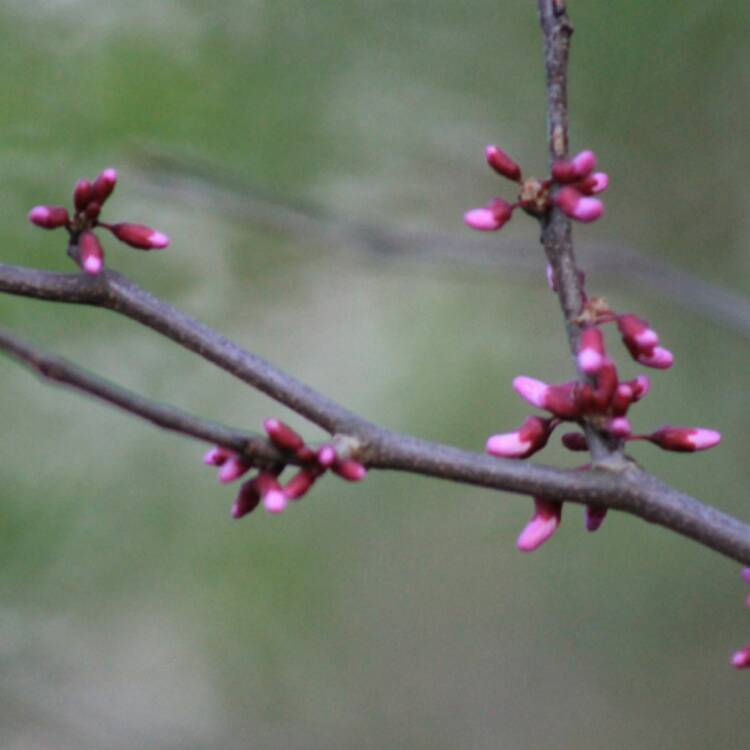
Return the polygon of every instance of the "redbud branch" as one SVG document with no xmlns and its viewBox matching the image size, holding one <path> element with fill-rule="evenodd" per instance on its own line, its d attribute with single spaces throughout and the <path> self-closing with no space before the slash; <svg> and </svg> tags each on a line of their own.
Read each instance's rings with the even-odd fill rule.
<svg viewBox="0 0 750 750">
<path fill-rule="evenodd" d="M 567 76 L 570 42 L 573 29 L 568 19 L 564 0 L 538 0 L 539 18 L 544 40 L 549 150 L 551 164 L 568 156 Z M 543 219 L 541 240 L 548 260 L 553 269 L 559 301 L 563 312 L 571 353 L 576 356 L 580 335 L 580 326 L 577 320 L 581 313 L 585 297 L 580 274 L 576 262 L 572 238 L 571 222 L 553 202 L 551 209 Z M 586 423 L 585 430 L 590 452 L 595 462 L 619 463 L 623 462 L 622 441 Z M 584 380 L 589 380 L 580 370 L 578 375 Z"/>
<path fill-rule="evenodd" d="M 95 276 L 52 273 L 0 264 L 0 291 L 50 301 L 86 304 L 110 309 L 146 325 L 209 360 L 331 432 L 352 435 L 359 443 L 356 458 L 371 468 L 399 470 L 457 482 L 569 502 L 598 505 L 627 512 L 688 537 L 732 559 L 750 565 L 750 526 L 671 488 L 634 466 L 618 471 L 597 469 L 587 472 L 570 471 L 474 453 L 404 435 L 380 427 L 351 412 L 162 301 L 111 270 Z M 94 378 L 95 389 L 81 388 L 104 400 L 112 392 L 121 400 L 110 399 L 122 408 L 125 403 L 136 403 L 143 408 L 145 400 L 128 401 L 120 398 L 121 391 L 102 389 L 100 380 Z M 166 412 L 157 413 L 166 428 L 175 429 Z M 156 423 L 155 412 L 129 410 Z M 86 386 L 89 382 L 79 378 L 75 385 Z M 201 438 L 196 428 L 189 434 Z M 22 350 L 15 344 L 15 352 L 18 357 Z"/>
<path fill-rule="evenodd" d="M 243 455 L 254 462 L 259 461 L 265 464 L 272 464 L 280 461 L 296 463 L 277 449 L 263 436 L 227 427 L 218 423 L 194 416 L 175 407 L 151 400 L 96 375 L 63 358 L 45 351 L 0 328 L 0 349 L 27 366 L 45 379 L 72 388 L 118 407 L 127 412 L 151 422 L 156 426 L 213 444 L 220 445 Z"/>
</svg>

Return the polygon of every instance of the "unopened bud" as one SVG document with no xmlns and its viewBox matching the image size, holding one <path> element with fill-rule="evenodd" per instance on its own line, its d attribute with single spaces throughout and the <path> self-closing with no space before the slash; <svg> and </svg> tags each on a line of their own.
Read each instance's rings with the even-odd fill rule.
<svg viewBox="0 0 750 750">
<path fill-rule="evenodd" d="M 55 229 L 69 224 L 69 215 L 67 210 L 62 206 L 39 205 L 31 209 L 28 214 L 28 220 L 36 226 L 46 229 Z"/>
<path fill-rule="evenodd" d="M 364 465 L 351 459 L 347 459 L 336 463 L 331 467 L 332 471 L 345 480 L 353 482 L 360 481 L 366 476 L 367 470 Z"/>
<path fill-rule="evenodd" d="M 532 416 L 527 418 L 517 431 L 503 434 L 492 435 L 486 442 L 486 451 L 494 456 L 509 458 L 527 458 L 543 448 L 547 444 L 551 430 L 550 431 L 551 420 L 545 419 L 536 416 Z"/>
<path fill-rule="evenodd" d="M 650 435 L 646 435 L 645 438 L 662 449 L 679 452 L 692 452 L 709 449 L 719 444 L 722 435 L 717 431 L 705 428 L 699 428 L 664 426 Z"/>
<path fill-rule="evenodd" d="M 99 204 L 103 204 L 113 192 L 117 182 L 117 171 L 113 168 L 107 168 L 100 173 L 94 182 L 92 188 L 93 197 Z"/>
<path fill-rule="evenodd" d="M 119 240 L 135 248 L 146 250 L 161 249 L 167 247 L 169 243 L 169 239 L 166 235 L 151 228 L 143 225 L 127 223 L 119 223 L 106 226 Z"/>
<path fill-rule="evenodd" d="M 239 519 L 251 512 L 259 505 L 261 498 L 257 488 L 257 484 L 255 480 L 251 480 L 242 484 L 233 504 L 231 514 L 234 519 Z"/>
<path fill-rule="evenodd" d="M 473 209 L 465 213 L 464 217 L 464 221 L 467 226 L 480 231 L 496 231 L 502 228 L 512 216 L 513 206 L 501 198 L 495 198 L 484 208 Z"/>
<path fill-rule="evenodd" d="M 263 421 L 264 428 L 270 439 L 277 447 L 284 451 L 295 452 L 305 445 L 304 439 L 294 430 L 286 424 L 280 420 L 275 418 L 269 418 Z"/>
<path fill-rule="evenodd" d="M 75 208 L 77 212 L 83 212 L 86 208 L 92 198 L 92 185 L 90 181 L 86 179 L 81 179 L 76 183 L 73 196 Z"/>
<path fill-rule="evenodd" d="M 81 266 L 85 272 L 91 275 L 97 275 L 104 269 L 104 256 L 103 249 L 98 239 L 95 234 L 89 231 L 83 231 L 78 239 L 78 246 L 80 262 Z"/>
<path fill-rule="evenodd" d="M 548 540 L 556 531 L 561 521 L 562 503 L 544 500 L 543 498 L 534 498 L 535 512 L 517 540 L 517 546 L 520 551 L 527 552 L 534 551 Z"/>
<path fill-rule="evenodd" d="M 485 154 L 487 162 L 494 170 L 511 181 L 519 182 L 521 178 L 521 170 L 518 164 L 504 151 L 498 147 L 493 145 L 488 145 L 485 150 Z"/>
<path fill-rule="evenodd" d="M 559 208 L 570 218 L 583 223 L 590 223 L 600 218 L 604 212 L 604 206 L 600 200 L 591 197 L 585 196 L 573 187 L 568 186 L 561 189 L 555 197 L 555 201 Z"/>
<path fill-rule="evenodd" d="M 604 338 L 599 328 L 592 326 L 583 330 L 580 337 L 577 360 L 580 368 L 584 373 L 591 375 L 599 372 L 605 360 L 605 353 Z"/>
</svg>

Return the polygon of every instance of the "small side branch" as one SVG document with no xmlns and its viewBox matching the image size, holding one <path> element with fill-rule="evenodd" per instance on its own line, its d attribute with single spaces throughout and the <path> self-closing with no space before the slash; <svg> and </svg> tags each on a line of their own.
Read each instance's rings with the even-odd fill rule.
<svg viewBox="0 0 750 750">
<path fill-rule="evenodd" d="M 213 444 L 220 445 L 243 455 L 255 462 L 271 463 L 290 460 L 283 455 L 262 436 L 230 428 L 215 422 L 199 418 L 172 406 L 153 401 L 87 371 L 67 360 L 38 348 L 0 328 L 0 349 L 38 374 L 45 380 L 64 385 L 117 407 L 124 411 L 148 421 L 161 428 Z"/>
</svg>

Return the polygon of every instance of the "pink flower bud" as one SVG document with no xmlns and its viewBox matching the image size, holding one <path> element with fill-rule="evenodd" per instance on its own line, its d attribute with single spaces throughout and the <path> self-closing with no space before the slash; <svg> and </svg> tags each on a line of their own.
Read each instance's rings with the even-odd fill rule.
<svg viewBox="0 0 750 750">
<path fill-rule="evenodd" d="M 211 466 L 215 466 L 220 467 L 229 459 L 233 452 L 221 446 L 216 446 L 204 454 L 203 459 L 204 464 Z"/>
<path fill-rule="evenodd" d="M 657 333 L 649 327 L 648 321 L 644 320 L 633 314 L 617 315 L 617 325 L 622 337 L 623 342 L 635 359 L 642 355 L 650 355 L 659 343 L 659 338 Z"/>
<path fill-rule="evenodd" d="M 288 506 L 288 500 L 281 488 L 275 475 L 269 472 L 261 472 L 255 480 L 257 490 L 261 497 L 266 511 L 273 514 L 280 513 Z"/>
<path fill-rule="evenodd" d="M 66 225 L 70 222 L 68 211 L 62 206 L 39 205 L 31 209 L 28 214 L 28 220 L 36 226 L 46 229 L 55 229 Z"/>
<path fill-rule="evenodd" d="M 305 445 L 304 439 L 294 430 L 282 421 L 275 418 L 269 418 L 263 421 L 264 429 L 275 446 L 284 451 L 295 452 Z"/>
<path fill-rule="evenodd" d="M 577 360 L 579 368 L 586 374 L 592 375 L 598 372 L 603 366 L 605 359 L 604 337 L 598 327 L 592 326 L 583 330 L 580 337 Z"/>
<path fill-rule="evenodd" d="M 747 567 L 742 570 L 741 574 L 743 579 L 746 583 L 750 584 L 750 567 Z"/>
<path fill-rule="evenodd" d="M 668 426 L 664 426 L 650 435 L 645 436 L 646 439 L 665 450 L 680 452 L 691 452 L 709 449 L 719 444 L 721 440 L 721 433 L 710 429 Z"/>
<path fill-rule="evenodd" d="M 607 189 L 609 183 L 609 179 L 607 173 L 598 172 L 592 174 L 585 178 L 575 183 L 574 187 L 581 193 L 588 196 L 599 194 Z"/>
<path fill-rule="evenodd" d="M 585 521 L 586 529 L 590 532 L 594 532 L 598 530 L 602 524 L 608 512 L 608 508 L 601 506 L 595 506 L 587 505 L 585 508 Z"/>
<path fill-rule="evenodd" d="M 547 444 L 551 431 L 550 426 L 552 421 L 534 416 L 527 418 L 518 430 L 514 432 L 491 436 L 486 442 L 486 451 L 492 455 L 509 458 L 526 458 L 540 450 Z"/>
<path fill-rule="evenodd" d="M 251 512 L 259 505 L 261 498 L 257 488 L 257 484 L 256 480 L 251 480 L 242 484 L 233 504 L 231 514 L 234 519 L 239 519 Z"/>
<path fill-rule="evenodd" d="M 101 210 L 101 205 L 95 201 L 91 201 L 86 207 L 84 212 L 87 218 L 94 220 L 98 218 L 100 214 Z"/>
<path fill-rule="evenodd" d="M 643 365 L 657 369 L 668 369 L 673 365 L 674 357 L 670 351 L 664 348 L 656 346 L 650 354 L 642 354 L 636 357 L 636 361 Z"/>
<path fill-rule="evenodd" d="M 519 166 L 506 152 L 494 145 L 488 145 L 485 150 L 485 154 L 487 162 L 493 169 L 501 175 L 512 181 L 519 182 L 521 178 L 521 170 Z"/>
<path fill-rule="evenodd" d="M 100 173 L 94 182 L 92 188 L 93 197 L 100 205 L 104 203 L 112 193 L 117 183 L 117 171 L 113 168 L 107 168 Z"/>
<path fill-rule="evenodd" d="M 596 157 L 593 151 L 588 150 L 581 152 L 571 159 L 567 160 L 560 160 L 555 162 L 552 167 L 552 177 L 559 183 L 567 184 L 579 181 L 585 179 L 592 173 L 596 166 Z"/>
<path fill-rule="evenodd" d="M 527 552 L 534 551 L 550 538 L 556 531 L 561 521 L 562 503 L 544 500 L 543 498 L 534 498 L 535 512 L 517 540 L 517 546 L 520 551 Z"/>
<path fill-rule="evenodd" d="M 90 181 L 85 179 L 81 179 L 76 183 L 73 196 L 75 208 L 77 212 L 83 212 L 86 208 L 92 198 L 92 185 Z"/>
<path fill-rule="evenodd" d="M 744 669 L 750 667 L 750 643 L 746 647 L 734 653 L 731 659 L 731 665 L 737 669 Z"/>
<path fill-rule="evenodd" d="M 496 231 L 502 228 L 512 216 L 513 206 L 507 202 L 500 198 L 495 198 L 484 208 L 479 208 L 468 211 L 464 216 L 464 221 L 467 226 L 480 231 Z"/>
<path fill-rule="evenodd" d="M 629 383 L 623 383 L 618 385 L 611 402 L 611 407 L 613 415 L 617 417 L 625 416 L 631 404 L 636 400 L 633 388 Z"/>
<path fill-rule="evenodd" d="M 604 207 L 601 201 L 595 198 L 584 196 L 579 191 L 572 187 L 568 186 L 561 189 L 555 197 L 555 201 L 559 208 L 570 218 L 583 223 L 590 223 L 600 218 L 604 212 Z"/>
<path fill-rule="evenodd" d="M 633 400 L 635 402 L 639 401 L 645 397 L 650 390 L 651 385 L 650 380 L 646 375 L 639 375 L 634 380 L 628 381 L 628 385 L 632 388 L 634 397 Z"/>
<path fill-rule="evenodd" d="M 613 418 L 609 423 L 608 430 L 614 437 L 623 438 L 629 437 L 632 433 L 632 429 L 629 420 L 623 416 Z"/>
<path fill-rule="evenodd" d="M 169 239 L 166 235 L 151 228 L 143 225 L 127 223 L 120 223 L 111 225 L 103 225 L 108 229 L 121 241 L 135 248 L 146 250 L 161 249 L 167 247 L 169 243 Z"/>
<path fill-rule="evenodd" d="M 525 376 L 517 376 L 513 382 L 513 387 L 520 396 L 530 404 L 546 410 L 563 419 L 572 419 L 580 416 L 580 406 L 577 401 L 576 396 L 577 382 L 573 381 L 558 385 L 548 385 L 541 381 Z"/>
<path fill-rule="evenodd" d="M 283 492 L 287 499 L 292 500 L 296 500 L 304 496 L 314 484 L 320 474 L 320 470 L 315 471 L 310 469 L 301 469 L 283 488 Z"/>
<path fill-rule="evenodd" d="M 596 377 L 596 387 L 593 393 L 593 401 L 596 411 L 604 412 L 609 408 L 614 397 L 619 383 L 616 367 L 610 359 L 605 359 Z"/>
<path fill-rule="evenodd" d="M 325 444 L 320 447 L 317 453 L 317 461 L 321 467 L 328 468 L 332 466 L 336 461 L 338 457 L 335 448 L 329 444 Z"/>
<path fill-rule="evenodd" d="M 95 275 L 100 274 L 104 267 L 104 255 L 103 250 L 96 235 L 89 231 L 83 231 L 78 238 L 78 247 L 81 266 L 85 272 L 91 275 Z"/>
<path fill-rule="evenodd" d="M 588 444 L 585 435 L 578 433 L 565 433 L 562 437 L 562 443 L 568 450 L 580 452 L 584 451 L 588 451 Z"/>
<path fill-rule="evenodd" d="M 235 454 L 231 454 L 220 467 L 217 476 L 219 483 L 230 483 L 236 480 L 246 473 L 251 468 L 251 464 L 245 459 Z"/>
<path fill-rule="evenodd" d="M 353 482 L 360 481 L 366 476 L 367 470 L 364 465 L 351 459 L 347 459 L 336 463 L 331 467 L 332 471 L 345 480 Z"/>
</svg>

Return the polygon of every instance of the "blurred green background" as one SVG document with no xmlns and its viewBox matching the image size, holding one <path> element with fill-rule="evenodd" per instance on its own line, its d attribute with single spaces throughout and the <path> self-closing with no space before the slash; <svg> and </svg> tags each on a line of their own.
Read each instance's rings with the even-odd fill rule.
<svg viewBox="0 0 750 750">
<path fill-rule="evenodd" d="M 278 518 L 259 513 L 235 523 L 228 518 L 234 488 L 221 487 L 200 461 L 202 445 L 163 433 L 78 395 L 50 388 L 5 358 L 0 360 L 0 746 L 8 750 L 250 748 L 747 748 L 748 675 L 729 669 L 728 655 L 750 637 L 737 566 L 680 537 L 617 514 L 595 536 L 584 533 L 580 507 L 569 507 L 556 538 L 531 557 L 516 553 L 514 539 L 531 512 L 528 500 L 414 477 L 375 473 L 360 487 L 327 479 L 303 502 Z M 509 386 L 516 373 L 563 381 L 571 372 L 555 298 L 546 290 L 537 228 L 523 217 L 480 242 L 489 253 L 505 241 L 526 247 L 536 271 L 381 256 L 309 230 L 295 235 L 262 227 L 209 182 L 164 183 L 143 151 L 189 154 L 215 171 L 380 227 L 443 232 L 477 241 L 460 223 L 463 210 L 512 191 L 484 166 L 482 148 L 491 141 L 506 147 L 532 174 L 546 169 L 543 69 L 534 1 L 494 0 L 379 2 L 360 0 L 97 2 L 6 0 L 0 3 L 0 244 L 4 262 L 71 271 L 60 236 L 28 226 L 25 212 L 38 202 L 66 203 L 74 180 L 117 165 L 122 177 L 106 216 L 151 224 L 173 237 L 169 251 L 145 255 L 106 243 L 110 265 L 362 414 L 395 429 L 481 451 L 487 435 L 515 427 L 528 411 Z M 746 176 L 750 162 L 750 8 L 746 0 L 569 1 L 576 29 L 571 70 L 572 148 L 594 147 L 612 180 L 604 221 L 575 231 L 589 243 L 621 244 L 746 297 L 750 294 Z M 655 374 L 652 396 L 632 414 L 638 430 L 668 422 L 718 427 L 726 437 L 719 451 L 687 457 L 636 447 L 632 453 L 665 481 L 748 520 L 747 404 L 748 338 L 706 319 L 678 289 L 656 296 L 623 272 L 589 274 L 589 290 L 650 318 L 678 359 L 673 372 Z M 153 333 L 107 312 L 1 297 L 0 320 L 15 332 L 145 394 L 248 429 L 285 410 Z M 541 457 L 547 463 L 575 465 L 554 446 Z M 290 421 L 313 439 L 320 433 L 293 416 Z"/>
</svg>

